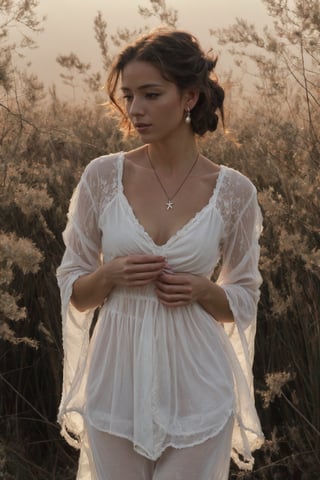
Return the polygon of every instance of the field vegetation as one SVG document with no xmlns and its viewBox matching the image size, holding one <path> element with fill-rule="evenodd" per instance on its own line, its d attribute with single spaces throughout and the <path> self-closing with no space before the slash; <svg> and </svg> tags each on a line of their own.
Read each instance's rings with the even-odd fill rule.
<svg viewBox="0 0 320 480">
<path fill-rule="evenodd" d="M 316 480 L 320 478 L 320 251 L 320 8 L 318 0 L 262 0 L 273 24 L 261 32 L 243 18 L 227 29 L 211 31 L 213 47 L 232 51 L 237 67 L 233 74 L 219 75 L 226 92 L 226 115 L 228 132 L 219 131 L 200 140 L 202 151 L 216 162 L 238 169 L 250 178 L 257 187 L 264 218 L 260 268 L 264 280 L 259 308 L 255 361 L 256 401 L 266 438 L 263 448 L 255 454 L 256 462 L 253 473 L 239 472 L 233 465 L 229 478 L 255 480 Z M 0 380 L 0 480 L 70 480 L 75 478 L 77 452 L 70 448 L 60 436 L 56 416 L 61 391 L 62 359 L 60 303 L 55 273 L 63 253 L 62 233 L 71 194 L 85 165 L 93 158 L 105 153 L 128 149 L 138 142 L 133 138 L 125 138 L 119 130 L 116 115 L 105 103 L 106 97 L 101 88 L 112 59 L 111 53 L 146 28 L 151 20 L 179 27 L 178 13 L 162 0 L 150 0 L 150 8 L 140 8 L 142 30 L 119 29 L 116 35 L 109 35 L 107 23 L 99 11 L 94 18 L 93 30 L 101 56 L 101 71 L 97 72 L 81 61 L 81 53 L 69 53 L 57 57 L 63 80 L 72 92 L 71 101 L 61 100 L 54 86 L 48 90 L 30 68 L 19 68 L 17 58 L 33 46 L 36 32 L 46 25 L 36 14 L 37 0 L 0 0 Z M 20 40 L 13 43 L 9 32 L 19 27 Z M 76 93 L 79 89 L 84 93 L 78 102 Z"/>
</svg>

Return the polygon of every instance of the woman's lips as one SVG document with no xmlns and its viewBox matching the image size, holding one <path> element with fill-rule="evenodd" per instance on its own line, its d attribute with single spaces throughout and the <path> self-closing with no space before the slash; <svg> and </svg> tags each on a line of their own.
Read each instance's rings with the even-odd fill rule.
<svg viewBox="0 0 320 480">
<path fill-rule="evenodd" d="M 136 123 L 135 125 L 135 129 L 140 133 L 144 132 L 151 127 L 151 124 L 141 123 Z"/>
</svg>

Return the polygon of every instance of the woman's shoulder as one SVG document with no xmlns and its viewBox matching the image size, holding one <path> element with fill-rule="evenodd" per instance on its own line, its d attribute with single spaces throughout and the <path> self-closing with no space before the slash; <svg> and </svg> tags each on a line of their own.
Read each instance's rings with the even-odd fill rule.
<svg viewBox="0 0 320 480">
<path fill-rule="evenodd" d="M 223 191 L 224 193 L 228 193 L 230 197 L 240 194 L 245 195 L 250 195 L 256 191 L 255 187 L 252 181 L 245 175 L 238 170 L 224 164 L 214 163 L 214 161 L 209 158 L 204 156 L 204 161 L 203 165 L 205 168 L 206 173 L 212 173 L 216 175 L 218 172 L 218 176 L 219 192 Z"/>
<path fill-rule="evenodd" d="M 112 153 L 100 156 L 90 161 L 85 168 L 81 176 L 80 185 L 90 194 L 91 200 L 102 208 L 104 204 L 112 200 L 118 191 L 121 171 L 121 163 L 123 159 L 123 152 L 118 152 L 116 153 Z"/>
<path fill-rule="evenodd" d="M 231 230 L 243 213 L 249 209 L 256 208 L 257 202 L 257 191 L 252 181 L 245 175 L 239 171 L 227 166 L 221 166 L 223 173 L 217 198 L 216 205 L 222 217 L 228 226 L 227 231 Z"/>
<path fill-rule="evenodd" d="M 256 188 L 254 184 L 246 175 L 235 169 L 231 167 L 223 165 L 221 167 L 224 171 L 223 179 L 221 187 L 221 191 L 228 195 L 230 198 L 234 198 L 246 200 L 257 194 Z"/>
<path fill-rule="evenodd" d="M 97 176 L 101 178 L 108 177 L 113 174 L 117 171 L 119 167 L 119 163 L 122 159 L 125 153 L 121 151 L 122 152 L 113 153 L 102 155 L 91 160 L 84 169 L 83 176 L 87 178 L 93 178 L 97 177 Z"/>
</svg>

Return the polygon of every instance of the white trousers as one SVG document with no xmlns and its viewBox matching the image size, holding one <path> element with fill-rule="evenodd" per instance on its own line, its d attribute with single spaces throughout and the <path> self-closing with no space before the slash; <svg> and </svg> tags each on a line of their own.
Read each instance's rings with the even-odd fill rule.
<svg viewBox="0 0 320 480">
<path fill-rule="evenodd" d="M 153 461 L 135 452 L 131 441 L 98 430 L 87 423 L 87 432 L 90 449 L 90 455 L 93 463 L 92 467 L 95 471 L 91 476 L 97 480 L 227 480 L 229 473 L 232 433 L 234 420 L 231 416 L 224 429 L 216 436 L 196 446 L 178 449 L 168 447 L 157 461 Z"/>
</svg>

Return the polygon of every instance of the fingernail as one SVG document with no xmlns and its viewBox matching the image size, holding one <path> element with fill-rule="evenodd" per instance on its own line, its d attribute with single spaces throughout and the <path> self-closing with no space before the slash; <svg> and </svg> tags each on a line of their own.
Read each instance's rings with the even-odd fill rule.
<svg viewBox="0 0 320 480">
<path fill-rule="evenodd" d="M 168 273 L 173 273 L 173 271 L 171 267 L 170 266 L 166 266 L 163 270 L 163 272 Z"/>
</svg>

